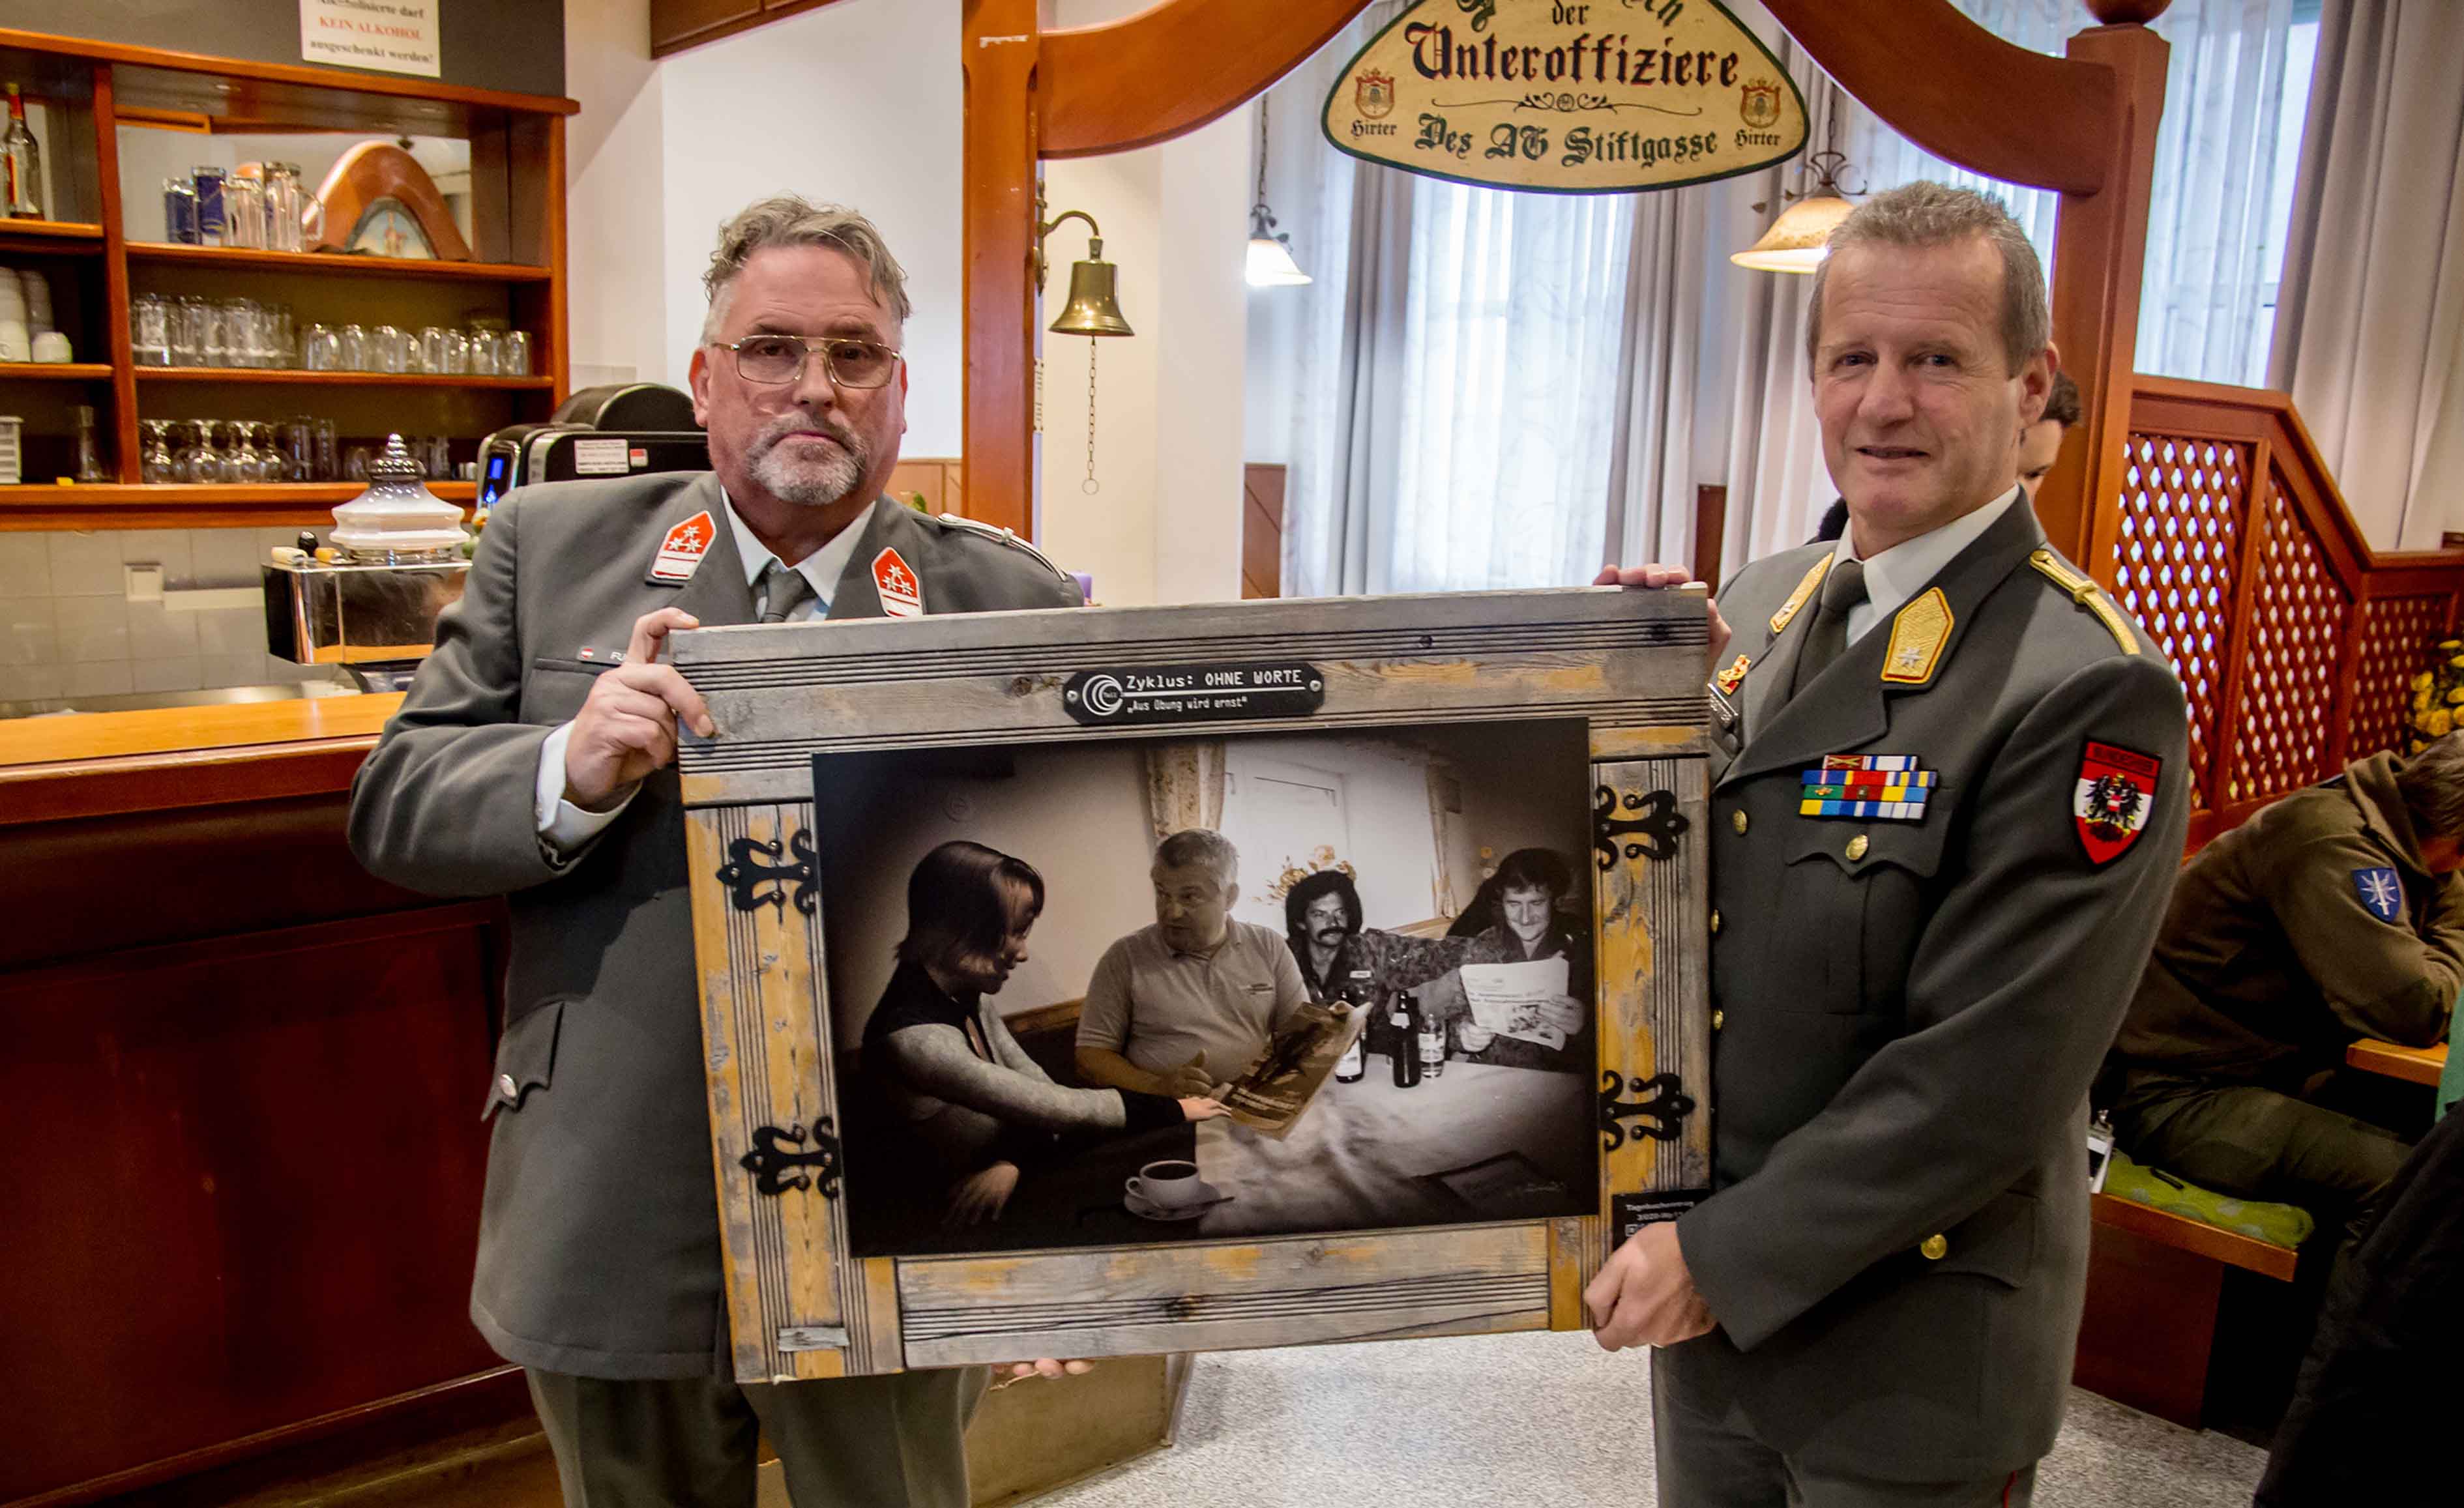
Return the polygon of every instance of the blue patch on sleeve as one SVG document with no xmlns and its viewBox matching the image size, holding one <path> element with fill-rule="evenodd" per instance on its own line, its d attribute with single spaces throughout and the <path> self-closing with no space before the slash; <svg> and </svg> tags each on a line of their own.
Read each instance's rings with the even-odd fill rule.
<svg viewBox="0 0 2464 1508">
<path fill-rule="evenodd" d="M 2391 867 L 2367 867 L 2351 871 L 2351 878 L 2363 906 L 2382 922 L 2394 923 L 2403 908 L 2403 891 L 2397 870 Z"/>
</svg>

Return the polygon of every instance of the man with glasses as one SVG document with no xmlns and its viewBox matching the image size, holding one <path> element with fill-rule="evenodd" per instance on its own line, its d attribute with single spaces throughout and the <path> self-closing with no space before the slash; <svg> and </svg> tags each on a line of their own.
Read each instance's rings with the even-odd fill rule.
<svg viewBox="0 0 2464 1508">
<path fill-rule="evenodd" d="M 873 227 L 854 211 L 782 197 L 755 204 L 725 226 L 705 282 L 711 305 L 690 375 L 714 470 L 522 488 L 497 504 L 473 560 L 465 597 L 439 618 L 436 646 L 354 786 L 353 849 L 377 875 L 430 894 L 508 896 L 514 924 L 502 1035 L 486 1112 L 495 1120 L 471 1315 L 496 1351 L 525 1367 L 571 1504 L 751 1506 L 759 1437 L 774 1443 L 798 1508 L 827 1504 L 965 1506 L 962 1428 L 986 1381 L 980 1368 L 740 1388 L 731 1380 L 675 754 L 679 723 L 707 737 L 717 731 L 703 701 L 659 653 L 668 633 L 706 625 L 1078 604 L 1075 583 L 1005 534 L 925 515 L 882 497 L 904 432 L 903 274 Z"/>
</svg>

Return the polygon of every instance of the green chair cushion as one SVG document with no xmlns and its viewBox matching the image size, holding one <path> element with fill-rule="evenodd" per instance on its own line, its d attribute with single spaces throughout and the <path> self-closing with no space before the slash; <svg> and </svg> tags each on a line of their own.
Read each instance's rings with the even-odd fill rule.
<svg viewBox="0 0 2464 1508">
<path fill-rule="evenodd" d="M 2298 1206 L 2244 1199 L 2211 1191 L 2137 1163 L 2117 1149 L 2112 1155 L 2104 1191 L 2107 1194 L 2285 1248 L 2298 1249 L 2317 1228 L 2313 1214 Z"/>
</svg>

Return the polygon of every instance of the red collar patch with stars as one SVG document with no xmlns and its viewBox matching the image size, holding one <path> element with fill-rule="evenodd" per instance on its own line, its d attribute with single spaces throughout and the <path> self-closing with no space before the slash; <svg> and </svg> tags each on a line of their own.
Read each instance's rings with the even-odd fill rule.
<svg viewBox="0 0 2464 1508">
<path fill-rule="evenodd" d="M 2091 739 L 2085 743 L 2073 800 L 2075 827 L 2083 849 L 2092 863 L 2101 868 L 2132 848 L 2144 829 L 2157 794 L 2162 762 L 2155 757 Z"/>
<path fill-rule="evenodd" d="M 668 532 L 654 557 L 648 579 L 651 584 L 679 584 L 691 579 L 715 539 L 715 525 L 711 512 L 704 510 L 676 524 Z"/>
<path fill-rule="evenodd" d="M 894 548 L 885 548 L 872 559 L 871 571 L 884 612 L 890 617 L 906 618 L 920 616 L 925 612 L 919 579 Z"/>
</svg>

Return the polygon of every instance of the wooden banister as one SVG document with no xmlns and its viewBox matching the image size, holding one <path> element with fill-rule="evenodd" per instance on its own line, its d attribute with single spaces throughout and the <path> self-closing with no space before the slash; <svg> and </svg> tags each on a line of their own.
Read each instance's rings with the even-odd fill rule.
<svg viewBox="0 0 2464 1508">
<path fill-rule="evenodd" d="M 2190 705 L 2193 847 L 2290 790 L 2328 777 L 2352 758 L 2402 745 L 2410 710 L 2410 679 L 2430 665 L 2433 643 L 2455 630 L 2464 595 L 2464 551 L 2381 553 L 2370 548 L 2289 398 L 2282 393 L 2142 375 L 2134 382 L 2121 488 L 2101 500 L 2092 571 L 2152 634 L 2180 675 Z"/>
</svg>

